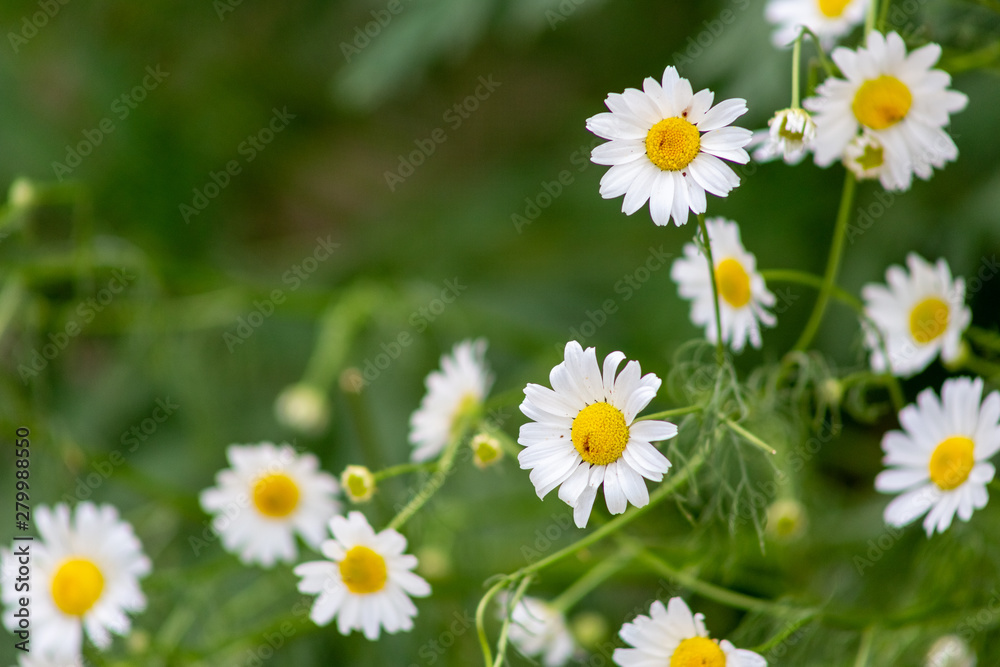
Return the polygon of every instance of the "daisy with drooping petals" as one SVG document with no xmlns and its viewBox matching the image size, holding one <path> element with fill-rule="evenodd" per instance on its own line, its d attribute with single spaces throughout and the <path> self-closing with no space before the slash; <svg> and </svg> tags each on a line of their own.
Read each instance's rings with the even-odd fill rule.
<svg viewBox="0 0 1000 667">
<path fill-rule="evenodd" d="M 786 164 L 793 165 L 798 164 L 810 149 L 815 138 L 815 123 L 808 112 L 800 108 L 787 108 L 776 112 L 768 122 L 769 130 L 761 133 L 759 140 L 756 132 L 753 144 L 762 143 L 754 152 L 752 157 L 759 162 L 765 162 L 781 157 Z"/>
<path fill-rule="evenodd" d="M 386 529 L 376 533 L 361 512 L 353 511 L 346 517 L 336 516 L 328 523 L 334 539 L 324 541 L 321 548 L 327 560 L 302 563 L 294 568 L 294 573 L 301 578 L 297 589 L 304 594 L 318 594 L 309 616 L 318 626 L 325 626 L 336 616 L 339 633 L 347 635 L 354 629 L 362 630 L 368 640 L 377 640 L 383 627 L 389 634 L 412 629 L 417 610 L 410 597 L 427 597 L 431 591 L 429 584 L 412 571 L 417 565 L 417 557 L 405 554 L 407 539 L 394 529 Z"/>
<path fill-rule="evenodd" d="M 610 93 L 604 102 L 610 111 L 588 118 L 586 129 L 609 142 L 592 149 L 592 162 L 612 166 L 601 180 L 600 193 L 603 198 L 609 199 L 624 195 L 622 211 L 630 216 L 649 201 L 650 213 L 655 224 L 664 226 L 672 219 L 677 226 L 686 224 L 689 210 L 697 214 L 706 212 L 706 192 L 723 198 L 740 183 L 739 176 L 721 160 L 744 164 L 750 159 L 744 148 L 753 136 L 748 129 L 727 126 L 747 111 L 745 99 L 730 99 L 713 106 L 714 94 L 706 88 L 694 94 L 689 80 L 679 76 L 674 67 L 666 67 L 660 84 L 651 77 L 644 80 L 643 91 L 630 88 L 620 94 Z"/>
<path fill-rule="evenodd" d="M 529 657 L 539 656 L 546 667 L 561 667 L 571 659 L 577 648 L 576 643 L 567 626 L 565 615 L 543 600 L 532 597 L 523 597 L 511 612 L 511 623 L 509 629 L 510 640 L 521 653 Z M 502 613 L 507 610 L 507 602 L 501 599 Z"/>
<path fill-rule="evenodd" d="M 829 49 L 837 39 L 847 34 L 863 21 L 869 0 L 770 0 L 764 13 L 768 21 L 777 26 L 771 37 L 775 46 L 784 47 L 792 43 L 799 35 L 803 26 L 808 28 L 819 38 L 821 47 L 825 50 Z"/>
<path fill-rule="evenodd" d="M 908 405 L 898 414 L 903 431 L 890 431 L 883 437 L 884 462 L 889 468 L 876 476 L 875 487 L 879 492 L 901 494 L 889 503 L 884 512 L 885 523 L 897 527 L 905 526 L 926 513 L 923 525 L 929 538 L 935 530 L 940 533 L 949 527 L 956 513 L 962 521 L 969 521 L 974 510 L 984 508 L 988 500 L 987 484 L 994 478 L 995 468 L 988 460 L 1000 449 L 1000 393 L 993 391 L 982 400 L 983 379 L 957 378 L 946 380 L 942 388 L 940 401 L 932 389 L 926 389 L 918 395 L 916 405 Z"/>
<path fill-rule="evenodd" d="M 227 457 L 232 467 L 220 471 L 216 476 L 217 485 L 201 492 L 200 501 L 204 511 L 216 515 L 213 524 L 220 534 L 224 548 L 237 555 L 243 563 L 272 567 L 277 561 L 292 562 L 297 556 L 295 533 L 316 549 L 324 538 L 326 522 L 340 511 L 340 503 L 333 499 L 340 489 L 334 477 L 320 470 L 318 460 L 313 454 L 298 455 L 290 445 L 265 442 L 257 445 L 231 445 L 227 450 Z"/>
<path fill-rule="evenodd" d="M 575 340 L 566 344 L 564 361 L 552 369 L 550 376 L 552 389 L 528 383 L 520 409 L 532 422 L 521 426 L 518 441 L 525 449 L 518 454 L 521 469 L 531 469 L 530 478 L 540 499 L 559 486 L 559 498 L 574 508 L 574 521 L 579 528 L 586 528 L 598 489 L 603 485 L 608 510 L 613 514 L 623 513 L 630 503 L 640 508 L 648 503 L 649 495 L 643 478 L 659 483 L 671 464 L 650 442 L 673 438 L 678 428 L 669 422 L 656 420 L 635 421 L 636 416 L 655 396 L 662 381 L 652 373 L 642 376 L 638 361 L 630 361 L 616 378 L 616 371 L 626 355 L 618 351 L 607 355 L 602 368 L 598 366 L 595 348 L 583 349 Z"/>
<path fill-rule="evenodd" d="M 914 252 L 906 256 L 910 272 L 897 265 L 890 266 L 886 273 L 887 287 L 875 284 L 865 285 L 862 290 L 866 315 L 879 331 L 866 327 L 865 345 L 871 351 L 871 367 L 877 372 L 889 370 L 896 376 L 907 377 L 925 369 L 939 353 L 944 362 L 955 360 L 960 355 L 962 334 L 971 321 L 971 312 L 965 305 L 965 283 L 961 277 L 953 279 L 948 263 L 942 258 L 933 266 Z M 882 339 L 888 354 L 888 360 L 882 348 Z"/>
<path fill-rule="evenodd" d="M 19 598 L 28 598 L 30 602 L 31 651 L 41 656 L 66 663 L 81 659 L 84 632 L 99 649 L 106 649 L 112 642 L 111 633 L 123 636 L 129 634 L 131 622 L 127 614 L 145 610 L 146 600 L 138 581 L 151 572 L 151 564 L 130 524 L 122 520 L 114 506 L 80 502 L 72 513 L 67 505 L 59 504 L 52 508 L 38 506 L 34 517 L 41 537 L 30 545 L 31 578 L 29 591 L 19 591 L 9 584 L 3 586 L 4 624 L 11 632 L 21 629 L 13 612 L 21 607 Z M 15 581 L 26 542 L 18 542 L 14 552 L 2 551 L 2 565 L 7 583 Z"/>
<path fill-rule="evenodd" d="M 727 640 L 710 640 L 702 613 L 694 614 L 680 597 L 670 598 L 666 608 L 659 600 L 652 602 L 649 616 L 639 615 L 631 622 L 624 624 L 618 636 L 633 648 L 616 648 L 613 655 L 614 662 L 622 667 L 645 667 L 652 665 L 695 667 L 766 667 L 767 663 L 763 657 L 749 650 L 737 649 Z"/>
<path fill-rule="evenodd" d="M 740 231 L 737 223 L 720 218 L 706 220 L 715 268 L 715 278 L 719 293 L 719 306 L 723 341 L 731 346 L 734 351 L 740 352 L 748 339 L 753 347 L 761 348 L 760 323 L 773 327 L 776 321 L 774 315 L 765 308 L 776 304 L 776 297 L 767 288 L 763 278 L 756 270 L 755 256 L 745 250 L 740 239 Z M 715 317 L 713 285 L 704 254 L 694 242 L 684 245 L 684 257 L 675 261 L 671 269 L 671 277 L 678 286 L 680 296 L 692 301 L 690 317 L 694 325 L 706 327 L 706 340 L 715 343 L 718 339 Z"/>
<path fill-rule="evenodd" d="M 908 54 L 902 38 L 894 31 L 885 36 L 872 30 L 867 37 L 867 47 L 854 51 L 844 48 L 836 48 L 831 56 L 847 79 L 829 78 L 816 89 L 818 96 L 804 101 L 803 105 L 816 114 L 817 135 L 814 150 L 816 163 L 824 167 L 844 157 L 846 148 L 861 130 L 870 133 L 882 148 L 880 182 L 888 190 L 906 190 L 911 186 L 913 173 L 925 180 L 930 178 L 932 171 L 957 158 L 958 151 L 952 139 L 943 129 L 950 121 L 950 114 L 963 110 L 968 100 L 964 94 L 947 89 L 952 79 L 943 71 L 931 68 L 939 59 L 941 48 L 936 44 L 929 44 Z M 873 152 L 868 159 L 873 161 L 876 156 Z"/>
<path fill-rule="evenodd" d="M 485 340 L 480 339 L 475 341 L 467 340 L 455 345 L 451 354 L 442 356 L 441 369 L 430 373 L 426 379 L 427 392 L 424 396 L 418 409 L 411 415 L 409 441 L 415 448 L 411 454 L 411 461 L 420 462 L 437 457 L 454 435 L 461 416 L 481 406 L 493 383 L 493 378 L 486 365 L 484 357 L 487 345 Z"/>
</svg>

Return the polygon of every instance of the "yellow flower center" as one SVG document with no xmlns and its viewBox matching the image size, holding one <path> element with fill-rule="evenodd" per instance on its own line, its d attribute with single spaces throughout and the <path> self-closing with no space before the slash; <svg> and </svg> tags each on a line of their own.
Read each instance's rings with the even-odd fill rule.
<svg viewBox="0 0 1000 667">
<path fill-rule="evenodd" d="M 599 402 L 590 405 L 581 410 L 572 423 L 571 436 L 573 443 L 583 460 L 594 465 L 607 465 L 619 459 L 629 440 L 629 430 L 622 412 L 618 409 L 605 402 Z"/>
<path fill-rule="evenodd" d="M 90 560 L 79 558 L 74 558 L 66 561 L 61 565 L 53 578 L 51 586 L 53 600 L 56 606 L 67 615 L 82 616 L 93 607 L 102 594 L 104 586 L 104 578 L 99 568 Z"/>
<path fill-rule="evenodd" d="M 865 81 L 856 92 L 852 105 L 852 111 L 860 123 L 874 130 L 886 129 L 903 119 L 907 115 L 912 103 L 912 94 L 905 84 L 894 77 L 882 74 L 879 78 Z"/>
<path fill-rule="evenodd" d="M 750 300 L 751 295 L 750 288 L 750 278 L 740 262 L 733 258 L 726 258 L 719 263 L 715 270 L 716 283 L 721 297 L 730 305 L 735 308 L 743 308 Z"/>
<path fill-rule="evenodd" d="M 962 485 L 968 477 L 974 465 L 974 444 L 972 440 L 963 436 L 952 436 L 938 444 L 931 456 L 929 464 L 930 479 L 941 489 L 946 491 L 954 489 Z"/>
<path fill-rule="evenodd" d="M 669 171 L 679 171 L 687 167 L 698 155 L 700 148 L 700 133 L 694 125 L 683 118 L 673 117 L 664 119 L 655 124 L 649 131 L 645 142 L 647 155 L 651 162 L 662 170 Z"/>
<path fill-rule="evenodd" d="M 387 567 L 383 557 L 368 547 L 360 546 L 355 546 L 348 551 L 345 557 L 339 564 L 341 579 L 351 593 L 360 595 L 375 593 L 383 589 L 387 580 Z"/>
<path fill-rule="evenodd" d="M 909 322 L 910 330 L 914 340 L 920 344 L 926 344 L 941 336 L 947 329 L 950 314 L 948 305 L 940 299 L 935 297 L 929 297 L 916 305 L 911 312 Z"/>
<path fill-rule="evenodd" d="M 880 167 L 884 162 L 884 152 L 883 147 L 866 144 L 862 155 L 854 160 L 866 171 Z"/>
<path fill-rule="evenodd" d="M 294 481 L 282 472 L 265 475 L 258 479 L 253 488 L 253 500 L 256 507 L 263 515 L 274 518 L 284 518 L 293 512 L 298 505 L 300 493 L 298 487 Z"/>
<path fill-rule="evenodd" d="M 669 667 L 726 667 L 726 657 L 724 653 L 716 642 L 706 637 L 692 637 L 682 641 L 672 655 L 670 659 Z"/>
<path fill-rule="evenodd" d="M 850 4 L 850 0 L 818 0 L 818 6 L 821 13 L 828 18 L 836 18 L 840 17 L 848 4 Z"/>
</svg>

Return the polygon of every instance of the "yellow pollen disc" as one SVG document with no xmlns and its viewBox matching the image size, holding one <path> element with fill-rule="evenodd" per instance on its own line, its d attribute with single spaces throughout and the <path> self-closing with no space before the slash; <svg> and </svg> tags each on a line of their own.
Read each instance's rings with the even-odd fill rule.
<svg viewBox="0 0 1000 667">
<path fill-rule="evenodd" d="M 256 507 L 263 515 L 274 518 L 284 518 L 293 512 L 298 505 L 300 492 L 296 483 L 286 475 L 281 473 L 274 473 L 263 476 L 256 481 L 253 490 L 253 500 Z"/>
<path fill-rule="evenodd" d="M 860 123 L 874 130 L 886 129 L 903 119 L 907 115 L 912 103 L 912 94 L 905 84 L 892 76 L 884 75 L 876 79 L 868 80 L 861 85 L 855 95 L 852 105 L 852 111 Z"/>
<path fill-rule="evenodd" d="M 869 144 L 865 146 L 863 154 L 858 158 L 855 161 L 866 171 L 882 166 L 884 159 L 884 153 L 883 148 L 874 146 Z"/>
<path fill-rule="evenodd" d="M 742 308 L 749 302 L 751 297 L 749 276 L 739 261 L 732 258 L 726 258 L 719 263 L 715 270 L 716 283 L 721 297 L 730 305 L 735 308 Z"/>
<path fill-rule="evenodd" d="M 618 409 L 605 402 L 598 402 L 590 405 L 581 410 L 573 421 L 571 429 L 571 438 L 576 449 L 585 461 L 594 465 L 607 465 L 619 459 L 629 440 L 629 430 L 622 412 Z"/>
<path fill-rule="evenodd" d="M 360 546 L 355 546 L 348 551 L 345 557 L 339 564 L 341 579 L 351 593 L 360 595 L 375 593 L 383 589 L 387 580 L 387 567 L 383 557 L 368 547 Z"/>
<path fill-rule="evenodd" d="M 97 601 L 101 596 L 104 586 L 104 578 L 98 567 L 88 559 L 75 558 L 66 561 L 61 565 L 53 578 L 51 587 L 53 600 L 56 606 L 67 615 L 83 616 Z"/>
<path fill-rule="evenodd" d="M 848 4 L 850 4 L 850 0 L 818 0 L 818 6 L 821 13 L 828 18 L 836 18 L 840 17 Z"/>
<path fill-rule="evenodd" d="M 931 480 L 941 489 L 946 491 L 954 489 L 962 485 L 968 477 L 974 465 L 974 444 L 972 440 L 963 436 L 953 436 L 941 442 L 935 449 L 930 459 L 929 470 Z"/>
<path fill-rule="evenodd" d="M 941 336 L 947 329 L 950 313 L 948 305 L 943 301 L 935 297 L 930 297 L 918 303 L 911 312 L 909 321 L 910 331 L 915 341 L 920 344 L 926 344 Z"/>
<path fill-rule="evenodd" d="M 669 667 L 726 667 L 726 657 L 724 653 L 716 642 L 706 637 L 692 637 L 682 641 L 672 655 L 670 659 Z"/>
<path fill-rule="evenodd" d="M 649 130 L 645 143 L 647 155 L 651 162 L 662 170 L 671 171 L 679 171 L 687 167 L 698 155 L 700 148 L 700 132 L 694 125 L 683 118 L 673 117 L 659 121 Z"/>
</svg>

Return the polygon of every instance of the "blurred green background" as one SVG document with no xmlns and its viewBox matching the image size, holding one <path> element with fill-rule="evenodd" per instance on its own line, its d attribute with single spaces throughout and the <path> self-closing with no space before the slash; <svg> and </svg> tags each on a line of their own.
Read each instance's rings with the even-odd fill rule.
<svg viewBox="0 0 1000 667">
<path fill-rule="evenodd" d="M 642 272 L 651 253 L 678 256 L 696 227 L 655 228 L 645 208 L 630 218 L 597 193 L 603 169 L 585 159 L 596 140 L 583 127 L 609 92 L 637 86 L 672 63 L 699 89 L 748 100 L 750 112 L 737 123 L 756 130 L 789 101 L 790 54 L 771 47 L 760 0 L 700 3 L 581 0 L 430 0 L 314 2 L 87 3 L 51 1 L 50 16 L 32 32 L 43 2 L 0 5 L 6 43 L 0 49 L 0 185 L 22 177 L 36 183 L 39 199 L 25 206 L 11 190 L 0 244 L 3 441 L 20 425 L 33 430 L 33 504 L 88 498 L 114 503 L 135 526 L 156 571 L 143 585 L 150 601 L 133 634 L 94 664 L 251 665 L 273 653 L 268 664 L 480 665 L 475 632 L 467 623 L 489 576 L 524 565 L 523 545 L 533 546 L 568 510 L 553 494 L 542 504 L 514 460 L 483 472 L 466 463 L 404 532 L 434 588 L 410 633 L 371 642 L 289 616 L 299 597 L 290 568 L 244 568 L 214 542 L 196 554 L 190 539 L 206 530 L 196 493 L 212 484 L 228 444 L 286 440 L 315 452 L 334 475 L 353 462 L 381 468 L 408 459 L 407 422 L 440 355 L 462 338 L 486 336 L 498 394 L 514 390 L 499 416 L 513 436 L 523 419 L 515 407 L 525 381 L 543 382 L 570 337 L 605 354 L 618 348 L 664 378 L 681 343 L 698 336 L 664 265 Z M 720 485 L 709 481 L 659 509 L 643 531 L 680 564 L 695 565 L 704 579 L 763 597 L 827 602 L 843 611 L 932 609 L 915 624 L 884 628 L 875 641 L 876 664 L 915 664 L 932 641 L 987 605 L 1000 581 L 1000 512 L 995 503 L 930 542 L 913 526 L 862 576 L 853 563 L 886 533 L 872 479 L 881 468 L 878 442 L 896 418 L 886 414 L 871 425 L 845 419 L 845 432 L 824 445 L 792 489 L 810 511 L 808 534 L 796 543 L 760 546 L 753 526 L 732 527 L 715 511 Z M 948 260 L 955 274 L 971 280 L 1000 247 L 1000 156 L 995 129 L 1000 123 L 1000 17 L 993 2 L 914 2 L 896 18 L 912 45 L 941 41 L 955 87 L 971 99 L 950 126 L 961 158 L 878 211 L 877 185 L 863 184 L 856 205 L 875 221 L 846 248 L 840 285 L 854 294 L 911 251 Z M 760 267 L 823 271 L 843 170 L 776 164 L 741 167 L 742 185 L 725 200 L 710 198 L 709 213 L 736 219 Z M 635 567 L 604 585 L 578 607 L 601 613 L 606 627 L 598 642 L 615 642 L 619 625 L 654 598 L 683 593 L 713 633 L 749 647 L 765 642 L 780 626 L 688 594 Z M 297 436 L 274 419 L 274 398 L 301 377 L 317 347 L 326 364 L 333 423 L 322 437 Z M 770 659 L 773 665 L 848 665 L 861 642 L 857 626 L 811 624 Z M 812 308 L 813 291 L 779 285 L 779 324 L 736 361 L 742 374 L 779 359 L 795 341 Z M 816 344 L 845 372 L 865 367 L 857 320 L 848 308 L 832 305 Z M 336 377 L 347 366 L 363 370 L 405 332 L 412 340 L 359 396 L 343 392 Z M 610 551 L 597 548 L 541 577 L 530 593 L 551 598 Z M 995 268 L 969 299 L 977 326 L 997 328 L 1000 291 Z M 784 451 L 799 447 L 803 432 L 764 402 L 754 421 Z M 363 510 L 376 527 L 385 524 L 416 481 L 394 480 Z M 122 438 L 169 398 L 178 408 L 131 452 Z M 972 639 L 983 665 L 1000 664 L 995 612 Z M 88 312 L 117 269 L 135 276 L 123 293 Z M 908 400 L 947 375 L 936 365 L 905 384 Z M 453 304 L 436 310 L 433 299 L 454 282 L 463 286 Z M 662 391 L 651 410 L 683 405 L 686 397 Z M 32 367 L 36 352 L 52 342 L 60 352 Z M 764 476 L 772 474 L 748 448 L 742 451 Z M 557 529 L 555 543 L 569 543 L 580 533 Z M 3 641 L 0 660 L 11 661 L 13 641 Z M 9 498 L 14 476 L 3 475 L 0 487 Z M 692 435 L 671 446 L 686 452 L 694 445 Z M 82 333 L 56 341 L 73 321 Z M 611 664 L 599 651 L 582 664 Z M 105 475 L 115 449 L 126 456 Z M 321 241 L 338 246 L 319 261 Z M 12 470 L 13 453 L 4 448 L 4 470 Z"/>
</svg>

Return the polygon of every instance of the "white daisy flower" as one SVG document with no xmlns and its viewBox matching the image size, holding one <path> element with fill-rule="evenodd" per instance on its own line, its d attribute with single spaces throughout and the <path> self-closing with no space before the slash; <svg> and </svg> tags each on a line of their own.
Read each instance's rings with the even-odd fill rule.
<svg viewBox="0 0 1000 667">
<path fill-rule="evenodd" d="M 411 461 L 418 462 L 429 460 L 439 455 L 455 433 L 459 417 L 482 405 L 494 381 L 485 363 L 486 340 L 479 339 L 475 341 L 467 340 L 455 345 L 450 355 L 443 355 L 441 359 L 441 370 L 434 371 L 426 377 L 427 392 L 424 396 L 418 409 L 411 415 L 409 441 L 415 448 L 411 454 Z"/>
<path fill-rule="evenodd" d="M 898 414 L 903 431 L 889 431 L 883 438 L 884 462 L 889 468 L 876 476 L 875 489 L 884 493 L 901 493 L 885 508 L 884 519 L 890 526 L 903 527 L 926 513 L 923 525 L 929 538 L 935 530 L 941 533 L 950 526 L 955 514 L 963 521 L 968 521 L 974 510 L 983 508 L 988 500 L 987 485 L 994 477 L 995 467 L 987 462 L 1000 448 L 1000 393 L 993 391 L 982 401 L 983 379 L 957 378 L 946 380 L 942 388 L 940 401 L 932 389 L 926 389 L 918 395 L 916 405 L 908 405 Z"/>
<path fill-rule="evenodd" d="M 908 54 L 902 38 L 894 31 L 885 36 L 873 31 L 867 36 L 867 47 L 854 51 L 844 48 L 836 48 L 831 56 L 847 79 L 829 78 L 816 89 L 818 96 L 802 102 L 806 108 L 816 113 L 817 136 L 814 149 L 816 163 L 824 167 L 843 157 L 846 148 L 861 129 L 870 132 L 882 146 L 884 167 L 879 179 L 887 190 L 909 190 L 914 173 L 922 179 L 929 179 L 933 170 L 957 158 L 958 151 L 952 139 L 942 128 L 950 122 L 950 114 L 963 110 L 968 100 L 964 94 L 947 89 L 952 79 L 946 72 L 930 68 L 939 60 L 941 49 L 937 44 L 929 44 Z"/>
<path fill-rule="evenodd" d="M 336 616 L 339 633 L 346 635 L 355 629 L 362 630 L 368 640 L 377 640 L 383 627 L 389 634 L 412 629 L 417 610 L 410 597 L 427 597 L 431 591 L 429 583 L 411 571 L 418 565 L 416 556 L 405 554 L 407 539 L 394 529 L 386 529 L 376 534 L 361 512 L 353 511 L 346 517 L 336 516 L 328 523 L 334 539 L 324 541 L 321 548 L 327 560 L 302 563 L 294 568 L 294 573 L 301 578 L 297 589 L 304 594 L 318 594 L 309 616 L 317 625 L 325 626 Z"/>
<path fill-rule="evenodd" d="M 674 67 L 666 67 L 660 84 L 651 77 L 644 80 L 643 92 L 629 87 L 622 94 L 610 93 L 604 102 L 611 111 L 594 115 L 586 121 L 586 129 L 609 142 L 592 149 L 592 162 L 612 166 L 601 179 L 600 194 L 606 200 L 624 195 L 622 211 L 631 216 L 649 200 L 651 217 L 658 226 L 666 225 L 672 217 L 677 226 L 686 224 L 689 210 L 697 214 L 706 212 L 706 192 L 723 198 L 740 183 L 739 177 L 722 159 L 745 165 L 750 159 L 744 148 L 751 140 L 752 133 L 744 128 L 726 127 L 748 110 L 744 99 L 728 99 L 713 107 L 714 94 L 706 88 L 694 94 L 689 80 L 680 77 Z"/>
<path fill-rule="evenodd" d="M 614 662 L 622 667 L 647 667 L 651 665 L 714 667 L 766 667 L 767 663 L 763 657 L 749 650 L 737 649 L 727 640 L 720 641 L 709 639 L 703 613 L 693 614 L 681 598 L 675 597 L 670 599 L 666 608 L 659 600 L 652 602 L 649 616 L 639 615 L 631 622 L 624 624 L 618 636 L 633 648 L 616 648 L 613 655 Z"/>
<path fill-rule="evenodd" d="M 586 528 L 598 489 L 603 484 L 608 510 L 613 514 L 622 514 L 629 503 L 642 508 L 650 499 L 642 477 L 659 483 L 672 464 L 650 443 L 674 437 L 677 433 L 677 425 L 657 420 L 635 421 L 636 416 L 655 396 L 662 381 L 652 373 L 641 377 L 640 362 L 630 361 L 616 378 L 616 372 L 625 355 L 617 350 L 606 356 L 602 371 L 597 362 L 595 348 L 583 349 L 575 340 L 565 346 L 565 360 L 552 369 L 549 377 L 553 389 L 528 383 L 520 409 L 532 422 L 521 426 L 518 441 L 525 449 L 518 454 L 521 469 L 531 469 L 530 478 L 540 499 L 559 485 L 559 498 L 574 508 L 574 521 L 579 528 Z"/>
<path fill-rule="evenodd" d="M 753 159 L 759 162 L 765 162 L 781 157 L 786 164 L 793 165 L 798 164 L 810 149 L 815 138 L 815 124 L 808 112 L 800 108 L 787 108 L 776 112 L 768 122 L 769 130 L 758 139 L 756 132 L 753 144 L 763 144 L 753 152 Z"/>
<path fill-rule="evenodd" d="M 776 297 L 767 288 L 763 278 L 756 270 L 755 256 L 745 250 L 740 239 L 740 231 L 737 223 L 720 218 L 706 220 L 715 268 L 715 278 L 719 292 L 719 305 L 723 342 L 729 344 L 734 351 L 741 352 L 748 338 L 753 347 L 761 348 L 760 323 L 772 327 L 777 320 L 766 308 L 776 304 Z M 684 257 L 676 260 L 671 269 L 671 278 L 677 285 L 681 297 L 692 301 L 690 316 L 695 326 L 705 326 L 707 340 L 714 343 L 718 340 L 712 282 L 705 256 L 694 242 L 684 245 Z"/>
<path fill-rule="evenodd" d="M 201 492 L 200 501 L 204 511 L 216 515 L 212 524 L 220 534 L 224 547 L 245 563 L 271 567 L 278 561 L 291 562 L 297 558 L 296 533 L 313 548 L 318 548 L 324 537 L 326 522 L 342 509 L 334 497 L 340 489 L 334 477 L 320 470 L 318 460 L 313 454 L 298 455 L 290 445 L 265 442 L 255 445 L 231 445 L 226 451 L 231 467 L 217 472 L 216 485 Z"/>
<path fill-rule="evenodd" d="M 511 623 L 509 627 L 509 639 L 521 653 L 529 657 L 539 656 L 546 667 L 561 667 L 569 661 L 577 649 L 576 643 L 567 625 L 564 615 L 548 603 L 540 599 L 532 597 L 523 597 L 511 612 Z M 501 619 L 508 609 L 507 601 L 501 599 Z"/>
<path fill-rule="evenodd" d="M 845 148 L 842 160 L 846 168 L 853 172 L 858 180 L 865 180 L 882 179 L 884 175 L 888 173 L 884 168 L 885 163 L 884 148 L 880 141 L 868 130 L 864 130 L 850 141 Z M 883 183 L 883 187 L 891 188 Z"/>
<path fill-rule="evenodd" d="M 151 572 L 151 564 L 130 524 L 122 520 L 114 506 L 80 502 L 72 513 L 66 504 L 58 504 L 53 509 L 39 505 L 34 516 L 40 538 L 29 543 L 17 542 L 14 552 L 2 550 L 2 564 L 7 582 L 13 581 L 21 564 L 18 548 L 30 548 L 30 591 L 19 591 L 10 584 L 3 586 L 4 624 L 12 633 L 20 629 L 14 612 L 20 608 L 19 598 L 29 598 L 31 618 L 31 652 L 66 664 L 81 657 L 84 632 L 98 649 L 107 649 L 112 641 L 111 633 L 123 636 L 129 633 L 132 624 L 127 614 L 143 611 L 147 601 L 139 586 L 139 579 Z"/>
<path fill-rule="evenodd" d="M 866 315 L 878 330 L 866 327 L 865 345 L 871 351 L 871 368 L 877 372 L 890 371 L 896 376 L 907 377 L 924 370 L 939 353 L 945 363 L 956 359 L 960 354 L 962 334 L 971 321 L 971 312 L 965 305 L 965 283 L 961 277 L 953 279 L 948 263 L 942 258 L 933 266 L 914 252 L 907 256 L 909 275 L 903 267 L 892 265 L 886 272 L 887 287 L 876 284 L 866 284 L 862 290 Z M 883 351 L 879 333 L 884 340 L 888 355 L 888 361 Z"/>
<path fill-rule="evenodd" d="M 828 51 L 838 38 L 843 37 L 863 22 L 869 0 L 769 0 L 765 10 L 765 15 L 768 21 L 777 26 L 772 35 L 772 41 L 776 47 L 785 47 L 792 43 L 799 35 L 803 26 L 807 27 L 819 38 L 821 47 Z"/>
</svg>

